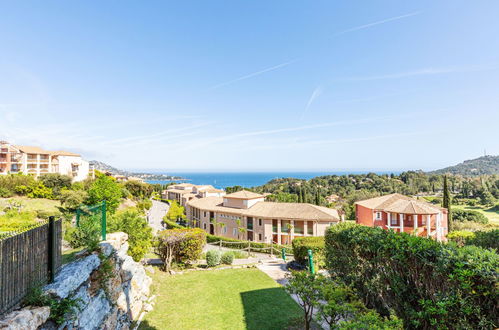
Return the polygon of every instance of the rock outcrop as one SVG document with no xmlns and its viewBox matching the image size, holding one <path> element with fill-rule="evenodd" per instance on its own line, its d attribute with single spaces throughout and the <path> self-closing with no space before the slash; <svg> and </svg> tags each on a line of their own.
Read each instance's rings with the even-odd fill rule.
<svg viewBox="0 0 499 330">
<path fill-rule="evenodd" d="M 71 317 L 67 317 L 63 324 L 57 325 L 49 320 L 50 307 L 27 307 L 9 314 L 0 322 L 0 329 L 16 330 L 21 329 L 79 329 L 83 330 L 106 329 L 128 329 L 132 321 L 138 317 L 146 305 L 152 280 L 146 273 L 144 267 L 127 255 L 128 245 L 128 235 L 124 233 L 113 233 L 107 235 L 107 241 L 100 243 L 100 253 L 94 253 L 68 264 L 64 265 L 55 278 L 54 282 L 46 286 L 43 290 L 57 300 L 70 299 L 78 305 Z"/>
</svg>

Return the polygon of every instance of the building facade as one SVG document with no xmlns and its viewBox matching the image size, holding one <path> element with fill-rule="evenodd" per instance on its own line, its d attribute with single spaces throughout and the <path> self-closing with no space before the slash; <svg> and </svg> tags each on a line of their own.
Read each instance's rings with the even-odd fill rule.
<svg viewBox="0 0 499 330">
<path fill-rule="evenodd" d="M 210 185 L 195 185 L 188 183 L 182 183 L 169 186 L 162 194 L 162 198 L 177 201 L 181 205 L 185 207 L 187 203 L 191 200 L 200 198 L 211 197 L 221 197 L 225 195 L 225 191 L 223 190 L 217 189 Z"/>
<path fill-rule="evenodd" d="M 186 208 L 187 218 L 190 225 L 204 229 L 207 233 L 237 239 L 261 242 L 283 244 L 290 244 L 295 237 L 312 236 L 323 236 L 328 227 L 341 221 L 337 210 L 305 203 L 278 203 L 265 201 L 265 196 L 247 191 L 240 191 L 223 197 L 208 197 L 196 199 L 187 202 Z"/>
<path fill-rule="evenodd" d="M 75 181 L 80 181 L 84 180 L 88 177 L 90 168 L 88 162 L 82 159 L 80 155 L 73 153 L 62 151 L 48 151 L 38 147 L 30 146 L 21 146 L 13 145 L 5 141 L 0 141 L 0 175 L 5 175 L 11 173 L 19 173 L 30 174 L 36 177 L 42 174 L 51 173 L 57 173 L 70 176 Z"/>
<path fill-rule="evenodd" d="M 398 194 L 392 194 L 361 201 L 355 203 L 356 221 L 359 224 L 374 227 L 380 227 L 387 230 L 393 230 L 399 232 L 404 232 L 424 237 L 432 238 L 440 241 L 444 241 L 448 232 L 448 222 L 447 217 L 448 213 L 447 209 L 436 206 L 429 203 Z"/>
</svg>

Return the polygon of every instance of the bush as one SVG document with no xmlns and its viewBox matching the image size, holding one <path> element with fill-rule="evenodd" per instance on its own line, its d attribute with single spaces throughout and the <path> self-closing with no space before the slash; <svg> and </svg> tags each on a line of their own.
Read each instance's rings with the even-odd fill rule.
<svg viewBox="0 0 499 330">
<path fill-rule="evenodd" d="M 29 192 L 27 193 L 27 197 L 32 198 L 41 198 L 52 199 L 53 197 L 52 189 L 51 189 L 47 187 L 41 182 L 37 182 L 30 186 L 29 188 Z"/>
<path fill-rule="evenodd" d="M 234 258 L 234 253 L 229 251 L 222 254 L 220 262 L 223 264 L 230 265 L 232 265 Z"/>
<path fill-rule="evenodd" d="M 475 236 L 474 232 L 468 231 L 453 231 L 447 235 L 447 239 L 450 241 L 454 242 L 459 246 L 463 246 L 467 244 L 466 241 L 471 238 L 475 237 Z"/>
<path fill-rule="evenodd" d="M 159 233 L 156 239 L 155 246 L 155 253 L 160 256 L 164 263 L 164 270 L 170 270 L 172 262 L 183 263 L 189 263 L 198 259 L 202 252 L 202 249 L 206 242 L 206 235 L 204 231 L 198 228 L 192 229 L 178 229 L 164 230 Z"/>
<path fill-rule="evenodd" d="M 443 244 L 430 239 L 392 232 L 377 228 L 348 224 L 340 224 L 327 230 L 326 237 L 326 263 L 330 274 L 344 280 L 348 286 L 355 288 L 359 295 L 367 303 L 367 307 L 374 308 L 382 315 L 388 315 L 391 308 L 403 320 L 406 328 L 496 328 L 497 317 L 496 302 L 499 297 L 498 280 L 499 255 L 494 252 L 474 246 L 467 246 L 460 248 L 453 244 Z"/>
<path fill-rule="evenodd" d="M 221 260 L 221 255 L 220 251 L 216 250 L 211 250 L 206 253 L 206 262 L 208 267 L 213 267 L 219 265 Z"/>
<path fill-rule="evenodd" d="M 325 264 L 325 242 L 324 237 L 297 237 L 292 242 L 294 259 L 296 261 L 304 266 L 308 266 L 308 250 L 312 250 L 313 254 L 314 263 L 317 268 L 324 268 Z"/>
<path fill-rule="evenodd" d="M 61 190 L 70 188 L 72 183 L 72 178 L 67 175 L 62 175 L 58 173 L 46 173 L 48 174 L 43 174 L 39 176 L 38 180 L 46 187 L 50 188 L 53 192 L 54 195 L 59 196 Z"/>
<path fill-rule="evenodd" d="M 13 192 L 6 188 L 2 187 L 0 187 L 0 198 L 9 198 L 13 196 L 14 195 Z"/>
<path fill-rule="evenodd" d="M 101 230 L 100 215 L 95 215 L 93 216 L 83 216 L 80 218 L 79 227 L 71 227 L 66 230 L 65 236 L 65 240 L 69 243 L 72 248 L 76 248 L 85 247 L 89 251 L 93 251 L 97 250 L 100 240 Z"/>
<path fill-rule="evenodd" d="M 61 205 L 62 205 L 69 210 L 76 210 L 79 206 L 83 204 L 86 199 L 88 198 L 88 194 L 85 191 L 81 190 L 62 190 L 60 193 L 60 199 Z"/>
<path fill-rule="evenodd" d="M 453 210 L 452 213 L 452 219 L 455 221 L 470 221 L 485 224 L 489 222 L 488 218 L 481 213 L 477 211 L 471 210 Z"/>
<path fill-rule="evenodd" d="M 61 217 L 62 216 L 61 212 L 57 211 L 40 210 L 36 210 L 36 216 L 37 218 L 47 220 L 51 216 L 57 217 Z"/>
<path fill-rule="evenodd" d="M 133 208 L 127 208 L 127 209 L 119 211 L 109 218 L 109 221 L 107 225 L 108 232 L 116 232 L 121 231 L 127 233 L 129 238 L 128 242 L 130 246 L 129 251 L 129 255 L 132 256 L 135 261 L 140 261 L 150 249 L 152 246 L 152 241 L 153 237 L 151 228 L 148 224 L 146 219 L 141 215 L 137 209 Z"/>
</svg>

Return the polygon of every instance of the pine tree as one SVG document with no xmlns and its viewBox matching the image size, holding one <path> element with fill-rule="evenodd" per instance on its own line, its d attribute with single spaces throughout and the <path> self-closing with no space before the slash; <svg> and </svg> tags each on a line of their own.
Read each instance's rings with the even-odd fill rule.
<svg viewBox="0 0 499 330">
<path fill-rule="evenodd" d="M 443 184 L 443 197 L 442 206 L 448 210 L 448 231 L 449 233 L 452 229 L 452 220 L 451 203 L 451 199 L 448 184 L 447 177 L 445 174 Z"/>
</svg>

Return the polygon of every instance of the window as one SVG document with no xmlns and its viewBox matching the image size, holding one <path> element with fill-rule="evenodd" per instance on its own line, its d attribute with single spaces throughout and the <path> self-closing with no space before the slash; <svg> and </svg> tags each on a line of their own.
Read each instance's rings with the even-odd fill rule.
<svg viewBox="0 0 499 330">
<path fill-rule="evenodd" d="M 262 241 L 262 234 L 259 234 L 258 237 L 259 237 L 259 241 Z M 260 218 L 260 220 L 261 220 L 261 219 Z"/>
<path fill-rule="evenodd" d="M 204 211 L 204 217 L 206 217 L 206 211 Z"/>
<path fill-rule="evenodd" d="M 227 234 L 227 228 L 225 225 L 224 230 L 224 234 Z"/>
<path fill-rule="evenodd" d="M 380 212 L 376 212 L 375 215 L 375 220 L 382 220 L 382 213 Z"/>
<path fill-rule="evenodd" d="M 207 227 L 206 223 L 203 224 L 204 230 L 208 229 L 207 228 Z"/>
<path fill-rule="evenodd" d="M 259 219 L 259 223 L 258 221 L 260 227 L 261 225 L 262 227 L 262 219 Z"/>
<path fill-rule="evenodd" d="M 237 228 L 234 228 L 233 231 L 233 236 L 237 236 Z"/>
</svg>

